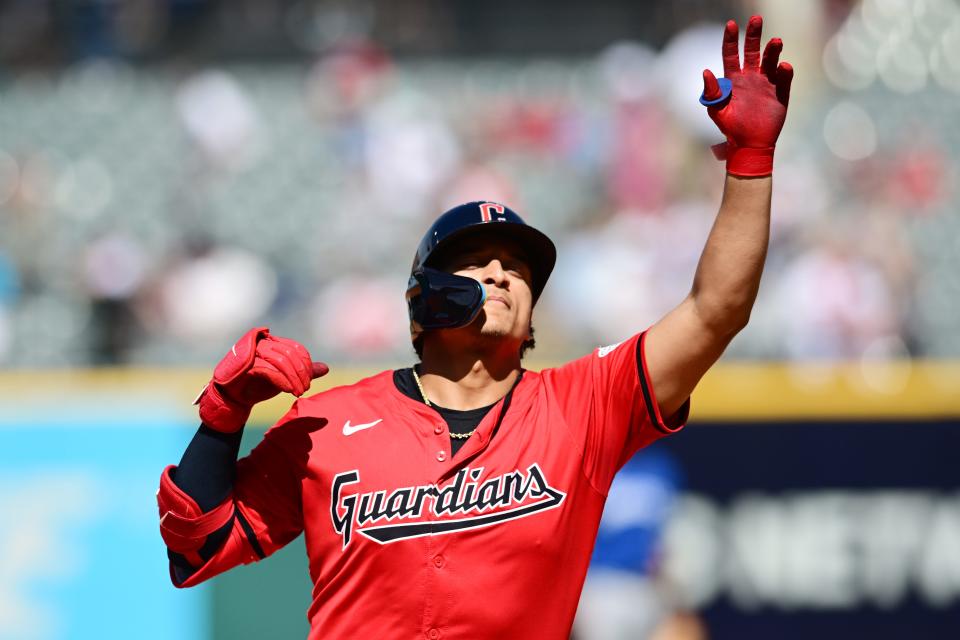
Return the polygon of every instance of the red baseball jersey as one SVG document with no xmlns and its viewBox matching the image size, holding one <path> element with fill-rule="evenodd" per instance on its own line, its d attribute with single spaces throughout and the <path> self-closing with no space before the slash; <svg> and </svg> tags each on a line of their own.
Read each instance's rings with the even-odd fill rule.
<svg viewBox="0 0 960 640">
<path fill-rule="evenodd" d="M 645 371 L 636 370 L 642 334 L 559 367 L 525 374 L 510 394 L 493 407 L 455 457 L 451 457 L 448 429 L 438 412 L 398 391 L 390 371 L 297 401 L 248 456 L 238 461 L 233 499 L 249 526 L 237 522 L 222 549 L 181 586 L 191 586 L 238 564 L 259 560 L 304 533 L 313 587 L 309 638 L 568 638 L 605 499 L 615 473 L 639 448 L 681 427 L 663 424 Z"/>
</svg>

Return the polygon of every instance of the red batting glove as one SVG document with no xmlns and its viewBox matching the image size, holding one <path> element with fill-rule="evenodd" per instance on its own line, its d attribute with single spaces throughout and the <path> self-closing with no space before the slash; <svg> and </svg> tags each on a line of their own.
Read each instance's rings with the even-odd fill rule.
<svg viewBox="0 0 960 640">
<path fill-rule="evenodd" d="M 772 175 L 774 147 L 785 120 L 793 71 L 792 66 L 786 62 L 778 62 L 783 42 L 778 38 L 771 39 L 766 46 L 761 61 L 760 52 L 762 17 L 755 15 L 748 22 L 744 48 L 744 62 L 742 68 L 739 61 L 738 26 L 732 19 L 726 24 L 722 46 L 724 75 L 732 84 L 732 94 L 728 100 L 708 107 L 708 113 L 727 139 L 725 148 L 716 149 L 718 157 L 727 159 L 727 172 L 733 175 L 750 177 Z M 703 99 L 710 100 L 720 98 L 722 94 L 717 79 L 709 69 L 703 71 L 704 88 Z"/>
<path fill-rule="evenodd" d="M 215 430 L 228 433 L 237 431 L 246 423 L 253 405 L 273 397 L 282 391 L 300 396 L 308 390 L 313 379 L 326 374 L 329 368 L 322 362 L 313 362 L 307 350 L 298 342 L 269 334 L 269 329 L 262 327 L 250 330 L 238 341 L 216 367 L 212 379 L 201 392 L 194 404 L 199 404 L 199 412 L 202 423 Z"/>
</svg>

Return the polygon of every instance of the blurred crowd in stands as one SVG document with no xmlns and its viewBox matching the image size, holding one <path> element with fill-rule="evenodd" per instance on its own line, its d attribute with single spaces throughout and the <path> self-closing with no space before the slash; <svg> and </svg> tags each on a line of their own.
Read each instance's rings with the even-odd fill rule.
<svg viewBox="0 0 960 640">
<path fill-rule="evenodd" d="M 556 362 L 648 327 L 685 296 L 721 197 L 724 173 L 708 147 L 721 140 L 697 100 L 704 66 L 720 71 L 720 22 L 689 24 L 657 49 L 637 41 L 620 41 L 590 55 L 529 57 L 400 57 L 352 32 L 309 60 L 133 63 L 118 56 L 85 56 L 59 68 L 8 68 L 0 86 L 0 366 L 17 368 L 95 364 L 210 364 L 248 327 L 262 324 L 304 342 L 317 357 L 335 363 L 407 363 L 412 359 L 403 294 L 415 244 L 432 219 L 454 203 L 475 199 L 504 201 L 553 238 L 559 247 L 558 267 L 534 315 L 538 344 L 531 359 Z M 945 54 L 960 40 L 960 9 L 952 2 L 885 3 L 867 0 L 862 3 L 823 3 L 791 24 L 791 10 L 769 11 L 766 34 L 785 37 L 784 57 L 798 68 L 791 111 L 777 154 L 771 247 L 761 293 L 749 327 L 730 347 L 731 357 L 792 359 L 960 356 L 960 221 L 954 188 L 960 139 L 955 113 L 960 65 Z"/>
</svg>

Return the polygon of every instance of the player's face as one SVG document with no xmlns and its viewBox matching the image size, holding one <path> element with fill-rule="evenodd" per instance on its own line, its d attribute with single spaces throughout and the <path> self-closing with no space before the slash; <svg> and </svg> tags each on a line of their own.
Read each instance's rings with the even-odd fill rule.
<svg viewBox="0 0 960 640">
<path fill-rule="evenodd" d="M 512 241 L 499 240 L 495 241 L 478 239 L 464 243 L 457 255 L 448 262 L 446 270 L 455 274 L 470 277 L 478 281 L 484 286 L 487 296 L 483 309 L 477 321 L 482 335 L 508 337 L 521 341 L 528 339 L 532 312 L 531 271 L 521 247 Z"/>
</svg>

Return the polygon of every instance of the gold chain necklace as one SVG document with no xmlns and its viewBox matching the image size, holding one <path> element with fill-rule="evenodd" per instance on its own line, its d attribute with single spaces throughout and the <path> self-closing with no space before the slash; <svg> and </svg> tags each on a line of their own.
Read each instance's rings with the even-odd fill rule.
<svg viewBox="0 0 960 640">
<path fill-rule="evenodd" d="M 412 369 L 414 379 L 425 404 L 429 407 L 433 407 L 433 405 L 427 396 L 424 390 L 415 366 Z M 456 439 L 467 439 L 474 433 L 475 429 L 465 433 L 457 433 L 449 432 L 450 437 Z"/>
</svg>

